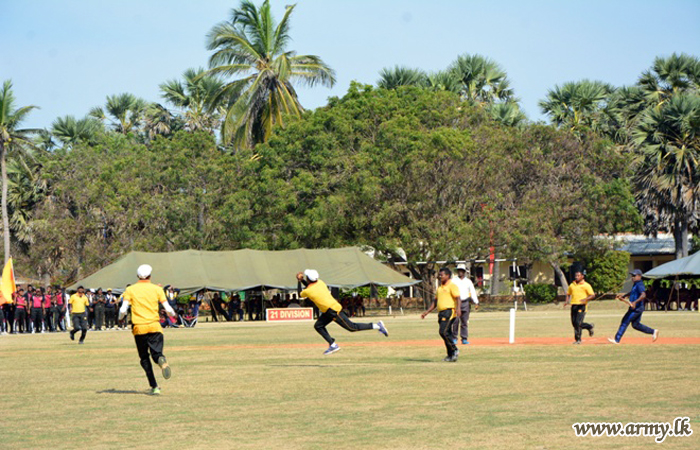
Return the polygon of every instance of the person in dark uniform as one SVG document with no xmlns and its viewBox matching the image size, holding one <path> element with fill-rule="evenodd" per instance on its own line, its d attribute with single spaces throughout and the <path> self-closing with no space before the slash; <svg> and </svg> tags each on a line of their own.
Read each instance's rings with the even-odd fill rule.
<svg viewBox="0 0 700 450">
<path fill-rule="evenodd" d="M 633 328 L 643 333 L 652 335 L 652 342 L 657 340 L 659 333 L 659 329 L 653 329 L 641 323 L 641 318 L 644 311 L 644 299 L 646 298 L 645 287 L 642 278 L 642 273 L 640 269 L 636 269 L 630 273 L 634 283 L 632 290 L 628 293 L 623 295 L 619 295 L 615 298 L 628 304 L 629 308 L 622 320 L 616 336 L 607 340 L 614 344 L 619 344 L 621 339 L 629 325 L 631 324 Z"/>
</svg>

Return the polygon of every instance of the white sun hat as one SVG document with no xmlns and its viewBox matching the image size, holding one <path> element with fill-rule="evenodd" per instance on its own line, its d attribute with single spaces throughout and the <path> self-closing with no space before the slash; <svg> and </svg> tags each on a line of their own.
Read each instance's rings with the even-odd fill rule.
<svg viewBox="0 0 700 450">
<path fill-rule="evenodd" d="M 318 280 L 319 279 L 319 275 L 317 271 L 312 269 L 305 269 L 304 274 L 309 280 L 313 282 Z"/>
<path fill-rule="evenodd" d="M 137 270 L 137 276 L 142 279 L 148 278 L 151 274 L 152 272 L 152 268 L 151 266 L 147 264 L 142 264 L 144 265 L 139 266 Z"/>
</svg>

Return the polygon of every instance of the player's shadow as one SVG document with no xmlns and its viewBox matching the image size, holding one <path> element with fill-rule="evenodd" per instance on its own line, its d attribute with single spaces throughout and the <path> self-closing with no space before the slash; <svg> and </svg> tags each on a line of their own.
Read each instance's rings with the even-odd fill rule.
<svg viewBox="0 0 700 450">
<path fill-rule="evenodd" d="M 429 359 L 416 359 L 406 358 L 405 361 L 410 362 L 415 362 L 428 363 L 432 363 L 436 361 Z"/>
<path fill-rule="evenodd" d="M 130 390 L 105 389 L 107 390 L 98 391 L 95 393 L 100 394 L 127 394 L 146 395 L 150 395 L 149 393 L 144 391 Z"/>
</svg>

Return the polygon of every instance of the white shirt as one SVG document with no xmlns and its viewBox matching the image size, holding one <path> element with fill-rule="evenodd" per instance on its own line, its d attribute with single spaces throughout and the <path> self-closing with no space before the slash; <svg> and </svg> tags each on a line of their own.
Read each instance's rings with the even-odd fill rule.
<svg viewBox="0 0 700 450">
<path fill-rule="evenodd" d="M 463 279 L 458 276 L 452 277 L 452 282 L 458 286 L 460 293 L 460 297 L 462 301 L 468 300 L 471 297 L 476 305 L 479 303 L 476 291 L 474 286 L 471 280 L 466 276 Z"/>
</svg>

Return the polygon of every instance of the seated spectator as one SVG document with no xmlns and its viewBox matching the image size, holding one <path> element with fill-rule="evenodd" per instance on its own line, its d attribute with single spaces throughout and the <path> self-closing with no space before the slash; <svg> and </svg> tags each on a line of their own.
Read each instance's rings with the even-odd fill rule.
<svg viewBox="0 0 700 450">
<path fill-rule="evenodd" d="M 197 312 L 192 308 L 188 308 L 186 313 L 185 314 L 180 316 L 180 319 L 182 323 L 185 327 L 193 327 L 196 325 L 198 318 L 195 314 Z"/>
</svg>

